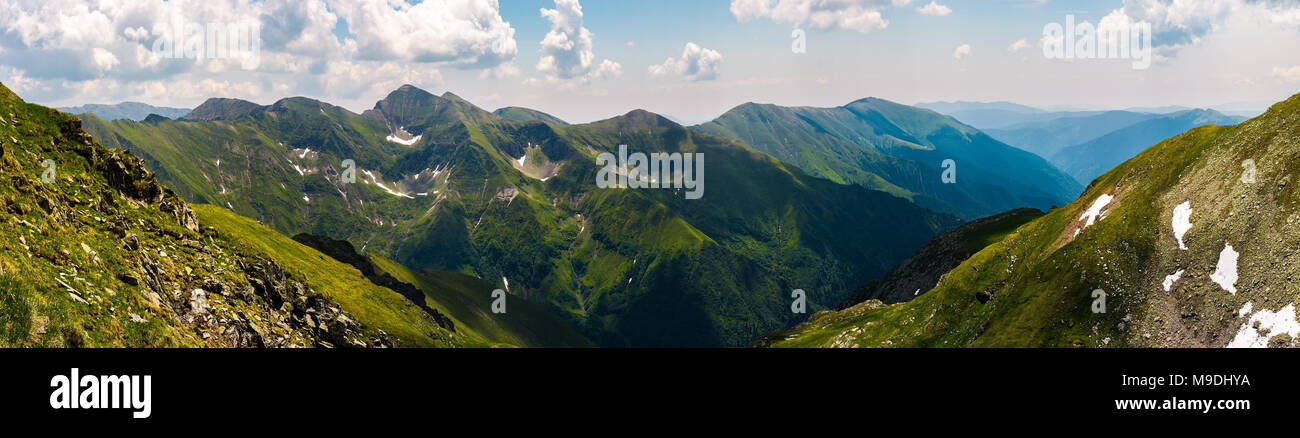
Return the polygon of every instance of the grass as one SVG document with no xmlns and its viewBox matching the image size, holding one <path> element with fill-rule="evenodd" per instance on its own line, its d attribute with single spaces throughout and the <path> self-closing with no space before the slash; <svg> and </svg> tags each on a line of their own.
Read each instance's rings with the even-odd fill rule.
<svg viewBox="0 0 1300 438">
<path fill-rule="evenodd" d="M 571 323 L 528 301 L 516 298 L 508 298 L 506 314 L 494 314 L 490 311 L 492 302 L 491 293 L 495 287 L 472 276 L 450 271 L 426 271 L 418 274 L 393 261 L 373 254 L 370 258 L 376 267 L 402 281 L 415 285 L 428 296 L 427 304 L 454 319 L 458 331 L 484 340 L 494 347 L 587 347 L 592 346 Z"/>
<path fill-rule="evenodd" d="M 465 341 L 437 326 L 425 313 L 395 292 L 375 285 L 361 275 L 359 271 L 263 226 L 253 220 L 239 216 L 225 209 L 209 205 L 195 205 L 194 209 L 201 222 L 216 229 L 220 238 L 233 245 L 266 255 L 276 260 L 297 276 L 305 279 L 312 289 L 337 301 L 343 309 L 363 324 L 383 330 L 406 346 L 439 347 L 460 345 Z"/>
</svg>

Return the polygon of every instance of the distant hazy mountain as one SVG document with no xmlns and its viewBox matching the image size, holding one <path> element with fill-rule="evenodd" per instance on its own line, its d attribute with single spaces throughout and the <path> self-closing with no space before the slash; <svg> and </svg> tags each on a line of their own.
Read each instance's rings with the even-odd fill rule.
<svg viewBox="0 0 1300 438">
<path fill-rule="evenodd" d="M 1174 105 L 1169 106 L 1147 107 L 1134 107 L 1125 109 L 1124 111 L 1143 113 L 1165 114 L 1190 110 L 1195 109 L 1190 107 Z"/>
<path fill-rule="evenodd" d="M 736 107 L 711 122 L 698 126 L 698 130 L 733 138 L 824 178 L 884 191 L 910 199 L 923 206 L 973 219 L 1021 207 L 1047 208 L 1062 204 L 1082 190 L 1082 186 L 1040 157 L 1004 144 L 975 129 L 932 111 L 868 97 L 837 108 L 787 107 L 749 103 Z M 943 184 L 941 163 L 951 158 L 957 163 L 958 179 L 956 184 Z"/>
<path fill-rule="evenodd" d="M 979 111 L 989 110 L 1006 111 L 1031 114 L 1047 112 L 1040 109 L 1024 105 L 1004 101 L 996 102 L 971 102 L 963 101 L 949 102 L 942 101 L 936 102 L 919 103 L 913 106 L 920 108 L 929 109 L 944 114 L 950 114 L 956 112 Z"/>
<path fill-rule="evenodd" d="M 544 112 L 527 108 L 519 107 L 505 107 L 492 112 L 502 118 L 522 122 L 539 121 L 553 124 L 561 126 L 567 126 L 570 124 L 559 118 Z"/>
<path fill-rule="evenodd" d="M 124 102 L 117 104 L 91 104 L 79 106 L 58 108 L 62 112 L 76 115 L 90 113 L 106 120 L 112 120 L 127 119 L 135 121 L 141 121 L 151 114 L 155 114 L 172 119 L 178 119 L 189 113 L 191 109 L 183 108 L 159 107 L 137 102 Z"/>
<path fill-rule="evenodd" d="M 1061 115 L 1028 106 L 1006 102 L 932 102 L 916 104 L 916 107 L 927 109 L 956 118 L 963 123 L 982 130 L 1005 127 L 1021 123 L 1046 120 L 1062 116 Z"/>
<path fill-rule="evenodd" d="M 1081 144 L 1064 148 L 1053 155 L 1050 160 L 1077 180 L 1085 184 L 1119 164 L 1135 156 L 1152 145 L 1175 135 L 1206 124 L 1233 125 L 1243 121 L 1241 117 L 1228 116 L 1213 110 L 1198 109 L 1164 115 L 1134 124 Z"/>
<path fill-rule="evenodd" d="M 1048 120 L 1027 122 L 999 129 L 985 129 L 986 133 L 992 137 L 1008 144 L 1049 159 L 1063 148 L 1087 142 L 1119 129 L 1147 120 L 1160 117 L 1158 114 L 1124 111 L 1108 111 L 1086 115 L 1071 115 Z"/>
</svg>

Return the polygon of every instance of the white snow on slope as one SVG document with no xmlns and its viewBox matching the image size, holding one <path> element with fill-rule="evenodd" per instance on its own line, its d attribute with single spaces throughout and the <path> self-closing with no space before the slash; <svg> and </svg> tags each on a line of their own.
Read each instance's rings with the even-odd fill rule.
<svg viewBox="0 0 1300 438">
<path fill-rule="evenodd" d="M 1251 302 L 1247 302 L 1239 312 L 1239 317 L 1244 317 L 1252 312 L 1253 305 Z"/>
<path fill-rule="evenodd" d="M 1177 206 L 1174 211 L 1172 221 L 1172 225 L 1176 239 L 1177 239 L 1181 250 L 1188 250 L 1184 243 L 1183 238 L 1186 233 L 1193 225 L 1190 221 L 1190 217 L 1193 211 L 1189 201 Z"/>
<path fill-rule="evenodd" d="M 413 197 L 405 193 L 398 192 L 391 189 L 385 185 L 368 170 L 362 170 L 363 173 L 370 177 L 370 183 L 375 185 L 391 195 L 413 199 Z"/>
<path fill-rule="evenodd" d="M 526 158 L 526 154 L 517 159 L 516 160 L 520 166 L 524 166 L 524 165 Z"/>
<path fill-rule="evenodd" d="M 386 137 L 387 142 L 388 141 L 400 144 L 407 146 L 411 146 L 417 142 L 421 139 L 422 135 L 416 136 L 409 140 L 404 140 L 396 136 L 390 135 Z"/>
<path fill-rule="evenodd" d="M 1103 194 L 1095 200 L 1088 210 L 1085 211 L 1079 220 L 1085 221 L 1084 226 L 1076 229 L 1075 234 L 1076 238 L 1083 228 L 1086 228 L 1092 225 L 1099 220 L 1104 219 L 1101 210 L 1109 204 L 1114 197 L 1108 194 Z"/>
<path fill-rule="evenodd" d="M 1218 284 L 1224 289 L 1235 295 L 1236 291 L 1235 284 L 1238 279 L 1237 265 L 1239 253 L 1235 251 L 1230 244 L 1226 244 L 1220 255 L 1215 272 L 1211 275 L 1211 279 Z"/>
<path fill-rule="evenodd" d="M 1228 344 L 1226 348 L 1264 348 L 1268 346 L 1269 340 L 1275 336 L 1285 333 L 1293 339 L 1300 335 L 1300 322 L 1297 321 L 1294 303 L 1276 312 L 1263 309 L 1255 313 L 1241 327 L 1233 340 Z M 1249 303 L 1242 313 L 1249 312 Z"/>
<path fill-rule="evenodd" d="M 1170 291 L 1174 283 L 1178 281 L 1181 277 L 1185 270 L 1179 270 L 1173 274 L 1166 277 L 1163 282 L 1163 288 L 1166 292 Z"/>
<path fill-rule="evenodd" d="M 391 134 L 386 137 L 386 140 L 392 142 L 408 146 L 412 145 L 419 141 L 422 135 L 413 137 L 409 140 L 403 140 L 401 136 L 412 137 L 403 127 L 399 127 L 397 134 L 401 135 L 397 135 Z"/>
</svg>

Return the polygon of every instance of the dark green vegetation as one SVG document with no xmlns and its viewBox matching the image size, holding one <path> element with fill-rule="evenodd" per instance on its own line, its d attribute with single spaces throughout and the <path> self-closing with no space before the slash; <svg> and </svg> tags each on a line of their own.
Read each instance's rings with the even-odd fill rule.
<svg viewBox="0 0 1300 438">
<path fill-rule="evenodd" d="M 943 276 L 936 286 L 910 302 L 888 305 L 873 299 L 839 312 L 820 312 L 796 328 L 763 336 L 755 344 L 793 347 L 960 346 L 1091 347 L 1220 347 L 1228 345 L 1295 346 L 1300 330 L 1295 329 L 1294 305 L 1300 298 L 1295 282 L 1300 273 L 1300 101 L 1300 94 L 1273 106 L 1267 113 L 1234 126 L 1204 125 L 1158 143 L 1096 179 L 1080 199 L 1024 225 L 980 251 Z M 1227 244 L 1237 252 L 1235 294 L 1212 279 Z M 1175 208 L 1186 201 L 1191 206 L 1190 229 L 1183 238 L 1188 250 L 1180 249 L 1172 227 Z M 1100 214 L 1090 227 L 1084 214 L 1103 196 L 1115 197 L 1096 211 Z M 1243 160 L 1257 162 L 1257 179 L 1243 181 Z M 1097 290 L 1105 292 L 1105 313 L 1095 313 Z M 1273 317 L 1274 324 L 1258 324 Z"/>
<path fill-rule="evenodd" d="M 1078 180 L 1084 182 L 1090 181 L 1113 167 L 1134 156 L 1156 142 L 1196 127 L 1209 124 L 1228 125 L 1236 124 L 1244 119 L 1237 117 L 1227 116 L 1214 110 L 1189 110 L 1148 119 L 1108 133 L 1092 140 L 1061 149 L 1049 157 L 1052 162 Z"/>
<path fill-rule="evenodd" d="M 442 270 L 428 270 L 416 274 L 398 263 L 372 254 L 371 259 L 376 267 L 400 280 L 417 286 L 426 294 L 428 304 L 457 321 L 457 332 L 480 338 L 496 346 L 541 347 L 589 347 L 593 346 L 570 322 L 550 312 L 545 308 L 519 297 L 507 296 L 507 312 L 503 314 L 492 314 L 491 309 L 493 286 L 470 275 Z"/>
<path fill-rule="evenodd" d="M 1066 203 L 1080 192 L 1082 186 L 1040 157 L 999 142 L 979 131 L 938 113 L 869 97 L 837 108 L 786 107 L 748 103 L 735 108 L 711 122 L 701 125 L 697 129 L 737 140 L 798 166 L 811 174 L 846 184 L 856 184 L 894 194 L 931 209 L 952 213 L 967 219 L 983 217 L 1022 207 L 1045 209 Z M 942 163 L 949 158 L 956 162 L 957 184 L 944 184 Z"/>
<path fill-rule="evenodd" d="M 179 119 L 187 114 L 192 110 L 184 108 L 157 107 L 143 103 L 133 102 L 125 102 L 111 105 L 101 104 L 91 104 L 74 107 L 58 108 L 60 111 L 71 114 L 83 114 L 90 113 L 107 120 L 127 119 L 137 121 L 144 121 L 149 115 L 154 114 L 171 119 Z"/>
<path fill-rule="evenodd" d="M 183 120 L 145 123 L 84 118 L 88 130 L 107 145 L 131 150 L 187 201 L 226 206 L 285 235 L 307 233 L 350 241 L 360 254 L 371 254 L 383 271 L 436 297 L 438 286 L 478 294 L 463 301 L 436 299 L 432 306 L 488 341 L 532 345 L 566 339 L 565 345 L 583 345 L 582 336 L 566 335 L 560 327 L 528 328 L 531 313 L 495 325 L 484 319 L 484 283 L 509 291 L 512 301 L 527 301 L 576 327 L 589 339 L 602 346 L 744 346 L 754 335 L 798 321 L 789 309 L 790 291 L 804 289 L 813 310 L 834 307 L 852 288 L 878 276 L 932 236 L 957 224 L 956 217 L 936 214 L 895 196 L 815 178 L 740 143 L 685 128 L 644 110 L 589 124 L 567 126 L 536 121 L 520 122 L 489 113 L 450 93 L 439 96 L 406 85 L 361 114 L 305 98 L 288 98 L 267 106 L 232 100 L 211 99 Z M 681 190 L 597 189 L 595 154 L 615 151 L 623 143 L 632 151 L 704 153 L 704 199 L 686 200 Z M 975 136 L 972 145 L 990 144 L 986 136 L 938 129 L 930 137 Z M 965 166 L 962 173 L 974 179 L 981 171 Z M 460 278 L 437 274 L 444 271 L 460 272 Z"/>
<path fill-rule="evenodd" d="M 857 287 L 850 296 L 840 303 L 837 309 L 841 310 L 868 300 L 878 300 L 889 304 L 911 300 L 933 287 L 941 277 L 980 250 L 999 241 L 1020 226 L 1043 215 L 1041 211 L 1033 209 L 1019 209 L 969 222 L 935 237 L 911 257 L 895 266 L 884 276 Z"/>
<path fill-rule="evenodd" d="M 0 224 L 0 315 L 0 346 L 80 347 L 85 346 L 175 347 L 180 346 L 457 346 L 463 342 L 393 291 L 378 287 L 336 262 L 332 265 L 319 253 L 297 244 L 248 220 L 216 208 L 199 206 L 198 213 L 156 180 L 137 156 L 103 147 L 82 130 L 80 119 L 45 107 L 27 104 L 0 84 Z"/>
</svg>

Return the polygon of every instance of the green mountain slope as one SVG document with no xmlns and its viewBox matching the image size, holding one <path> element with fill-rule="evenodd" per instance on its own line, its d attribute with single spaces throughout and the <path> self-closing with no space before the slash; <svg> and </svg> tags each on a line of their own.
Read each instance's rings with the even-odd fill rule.
<svg viewBox="0 0 1300 438">
<path fill-rule="evenodd" d="M 941 277 L 980 250 L 999 241 L 1020 226 L 1043 215 L 1041 211 L 1033 209 L 1019 209 L 965 223 L 934 238 L 909 258 L 898 264 L 882 277 L 871 281 L 855 289 L 852 294 L 837 306 L 838 311 L 868 300 L 878 300 L 889 304 L 911 300 L 933 287 Z"/>
<path fill-rule="evenodd" d="M 459 346 L 455 336 L 407 309 L 400 296 L 317 262 L 318 254 L 285 252 L 286 247 L 262 239 L 275 234 L 247 220 L 202 207 L 196 212 L 145 170 L 143 161 L 127 152 L 104 148 L 81 129 L 81 120 L 45 107 L 26 103 L 0 84 L 0 167 L 6 177 L 0 181 L 0 255 L 0 345 L 53 347 L 106 346 L 126 347 L 365 346 Z"/>
<path fill-rule="evenodd" d="M 1001 143 L 975 129 L 940 114 L 879 99 L 867 98 L 836 108 L 794 108 L 746 103 L 695 129 L 735 139 L 800 167 L 812 174 L 842 183 L 855 184 L 901 196 L 928 208 L 953 213 L 970 220 L 1021 207 L 1047 208 L 1063 204 L 1076 195 L 1082 187 L 1041 158 Z M 957 184 L 945 184 L 942 179 L 944 160 L 956 161 Z"/>
<path fill-rule="evenodd" d="M 561 126 L 566 126 L 570 124 L 554 116 L 540 111 L 519 107 L 505 107 L 497 110 L 492 113 L 503 118 L 520 122 L 525 122 L 538 121 Z"/>
<path fill-rule="evenodd" d="M 186 199 L 228 207 L 286 235 L 307 233 L 351 241 L 359 252 L 383 256 L 415 272 L 447 270 L 471 275 L 539 306 L 579 327 L 586 338 L 605 346 L 698 346 L 743 345 L 756 334 L 791 324 L 801 317 L 789 311 L 790 290 L 805 289 L 812 308 L 830 308 L 855 286 L 880 275 L 935 234 L 956 224 L 956 218 L 935 213 L 893 196 L 815 178 L 744 145 L 686 128 L 643 110 L 596 123 L 569 126 L 508 120 L 483 110 L 450 93 L 439 96 L 405 85 L 361 115 L 310 99 L 292 98 L 250 110 L 228 111 L 229 102 L 196 113 L 218 114 L 212 119 L 147 123 L 85 119 L 94 137 L 137 153 Z M 636 152 L 701 152 L 706 155 L 703 199 L 687 200 L 681 190 L 597 189 L 596 154 L 616 151 L 621 143 Z M 348 182 L 346 160 L 355 162 L 355 182 Z"/>
<path fill-rule="evenodd" d="M 391 260 L 378 256 L 371 256 L 371 260 L 378 268 L 402 281 L 415 285 L 427 294 L 428 303 L 455 320 L 458 332 L 473 335 L 499 346 L 538 347 L 589 347 L 594 346 L 568 321 L 527 300 L 507 298 L 507 313 L 494 315 L 491 311 L 493 285 L 466 274 L 442 270 L 427 270 L 418 274 Z"/>
<path fill-rule="evenodd" d="M 1049 157 L 1052 162 L 1081 182 L 1088 182 L 1118 164 L 1136 155 L 1149 146 L 1161 140 L 1196 127 L 1208 124 L 1230 125 L 1239 123 L 1243 118 L 1228 116 L 1213 110 L 1190 110 L 1162 116 L 1137 123 L 1114 131 L 1090 141 L 1064 148 Z"/>
<path fill-rule="evenodd" d="M 906 303 L 887 306 L 871 300 L 840 312 L 822 312 L 796 328 L 763 336 L 755 344 L 781 346 L 885 346 L 1166 347 L 1295 346 L 1300 332 L 1293 309 L 1300 296 L 1294 284 L 1300 252 L 1300 196 L 1294 178 L 1300 170 L 1300 98 L 1300 94 L 1273 106 L 1266 114 L 1234 126 L 1205 125 L 1158 143 L 1096 179 L 1080 199 L 1018 228 L 999 242 L 985 248 L 946 274 L 933 289 Z M 1255 182 L 1243 177 L 1242 161 L 1249 159 L 1257 163 Z"/>
</svg>

